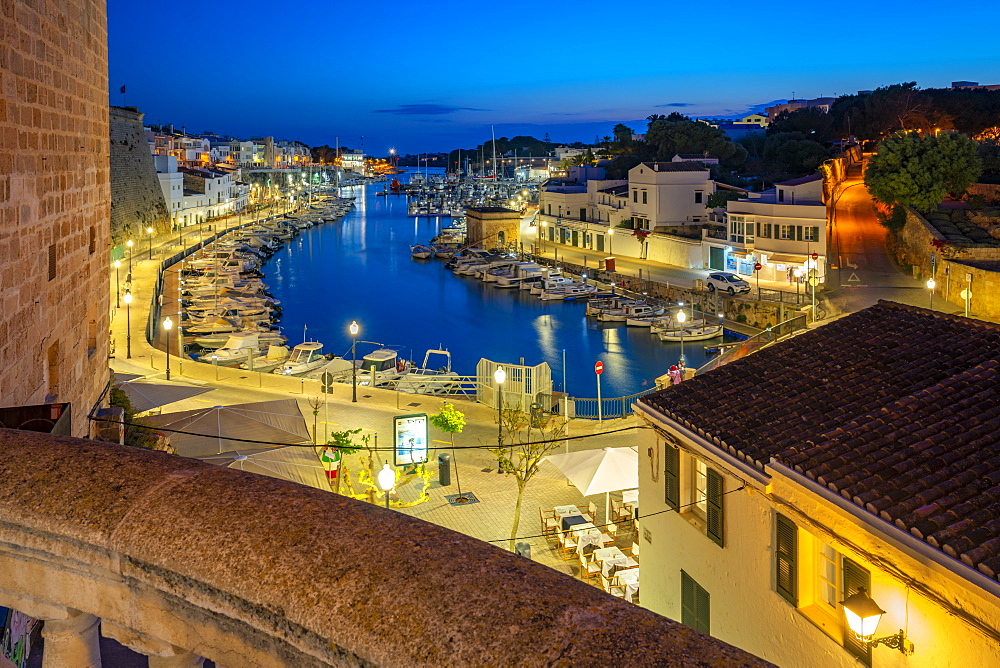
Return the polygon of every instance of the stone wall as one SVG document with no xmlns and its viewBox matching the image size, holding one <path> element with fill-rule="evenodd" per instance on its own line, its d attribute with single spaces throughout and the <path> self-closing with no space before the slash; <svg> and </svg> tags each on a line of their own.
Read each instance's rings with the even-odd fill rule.
<svg viewBox="0 0 1000 668">
<path fill-rule="evenodd" d="M 119 245 L 129 239 L 139 240 L 145 236 L 147 227 L 152 227 L 159 233 L 169 231 L 170 226 L 168 210 L 157 176 L 142 125 L 143 114 L 133 107 L 119 107 L 111 106 L 110 111 L 111 219 L 111 237 L 114 245 Z"/>
<path fill-rule="evenodd" d="M 106 6 L 102 0 L 53 0 L 47 3 L 5 2 L 0 9 L 0 68 L 0 331 L 0 406 L 29 405 L 58 400 L 72 402 L 74 434 L 87 435 L 87 414 L 108 381 L 109 303 L 109 176 Z"/>
<path fill-rule="evenodd" d="M 499 245 L 517 245 L 520 240 L 520 214 L 516 211 L 500 207 L 466 208 L 467 232 L 467 239 L 469 243 L 481 244 L 486 247 L 491 247 Z"/>
</svg>

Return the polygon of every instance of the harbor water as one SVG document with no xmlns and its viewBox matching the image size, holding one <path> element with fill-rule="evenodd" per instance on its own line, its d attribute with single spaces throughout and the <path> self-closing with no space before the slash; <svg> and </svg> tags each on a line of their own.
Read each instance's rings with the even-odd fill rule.
<svg viewBox="0 0 1000 668">
<path fill-rule="evenodd" d="M 265 281 L 283 308 L 282 330 L 291 347 L 306 338 L 324 343 L 324 351 L 350 358 L 351 338 L 348 328 L 352 320 L 359 323 L 357 358 L 381 345 L 399 350 L 401 356 L 421 365 L 426 349 L 446 348 L 452 355 L 452 369 L 461 375 L 474 375 L 480 357 L 507 364 L 550 364 L 554 390 L 566 390 L 574 397 L 596 397 L 597 391 L 594 364 L 603 361 L 602 394 L 606 398 L 629 395 L 653 387 L 655 378 L 666 373 L 680 356 L 680 343 L 663 343 L 646 328 L 626 327 L 624 323 L 602 323 L 586 316 L 584 302 L 543 301 L 525 291 L 500 289 L 471 277 L 461 277 L 444 268 L 444 260 L 411 258 L 409 246 L 426 242 L 452 221 L 446 217 L 408 216 L 405 195 L 378 195 L 385 183 L 343 189 L 342 196 L 356 196 L 356 207 L 340 221 L 309 228 L 290 242 L 264 265 Z M 698 368 L 708 360 L 703 347 L 718 344 L 718 340 L 684 343 L 686 366 Z"/>
</svg>

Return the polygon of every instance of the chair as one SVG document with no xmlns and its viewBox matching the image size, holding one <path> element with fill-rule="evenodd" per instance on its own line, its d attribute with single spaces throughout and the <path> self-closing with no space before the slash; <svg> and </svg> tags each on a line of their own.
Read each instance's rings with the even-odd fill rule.
<svg viewBox="0 0 1000 668">
<path fill-rule="evenodd" d="M 597 508 L 595 504 L 596 503 L 590 502 L 588 505 L 588 512 L 590 516 L 596 518 L 597 516 Z"/>
<path fill-rule="evenodd" d="M 604 532 L 608 534 L 611 538 L 617 538 L 618 526 L 613 523 L 608 523 L 604 528 Z"/>
<path fill-rule="evenodd" d="M 578 546 L 576 539 L 570 534 L 566 533 L 560 533 L 560 541 L 559 550 L 565 560 L 571 559 Z"/>
<path fill-rule="evenodd" d="M 600 564 L 595 561 L 592 554 L 588 555 L 581 552 L 579 553 L 580 569 L 580 575 L 582 579 L 587 580 L 594 579 L 600 576 Z"/>
<path fill-rule="evenodd" d="M 634 542 L 631 548 L 625 548 L 630 550 L 630 554 L 633 559 L 637 562 L 639 562 L 639 544 Z"/>
<path fill-rule="evenodd" d="M 539 507 L 541 528 L 543 535 L 549 536 L 553 536 L 560 525 L 559 521 L 554 510 L 546 510 Z"/>
<path fill-rule="evenodd" d="M 632 516 L 631 508 L 623 504 L 623 503 L 612 500 L 612 511 L 615 521 L 620 522 L 629 522 L 633 519 Z"/>
<path fill-rule="evenodd" d="M 625 587 L 617 584 L 618 580 L 614 577 L 609 578 L 602 575 L 600 577 L 601 587 L 604 591 L 619 598 L 624 598 L 625 594 Z"/>
</svg>

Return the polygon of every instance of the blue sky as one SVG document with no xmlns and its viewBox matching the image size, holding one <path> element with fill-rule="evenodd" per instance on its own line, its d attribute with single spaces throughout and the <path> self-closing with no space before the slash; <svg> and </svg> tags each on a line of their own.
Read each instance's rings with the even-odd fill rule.
<svg viewBox="0 0 1000 668">
<path fill-rule="evenodd" d="M 592 141 L 623 121 L 641 132 L 648 114 L 676 111 L 695 116 L 739 114 L 779 99 L 838 95 L 912 79 L 922 87 L 943 87 L 958 79 L 1000 84 L 1000 44 L 968 22 L 996 13 L 993 2 L 964 2 L 952 19 L 942 15 L 940 5 L 919 0 L 837 3 L 787 2 L 717 4 L 648 2 L 503 2 L 391 0 L 378 3 L 307 0 L 282 3 L 253 0 L 213 3 L 179 0 L 154 10 L 134 0 L 108 0 L 111 104 L 122 104 L 121 85 L 127 85 L 126 104 L 139 106 L 148 121 L 242 136 L 268 135 L 318 144 L 340 142 L 372 154 L 383 155 L 393 146 L 403 154 L 470 147 L 489 139 L 491 123 L 499 136 L 550 134 L 552 141 Z"/>
</svg>

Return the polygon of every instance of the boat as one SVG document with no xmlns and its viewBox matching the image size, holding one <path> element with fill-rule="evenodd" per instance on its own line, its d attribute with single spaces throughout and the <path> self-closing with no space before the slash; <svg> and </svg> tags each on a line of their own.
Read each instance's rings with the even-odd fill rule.
<svg viewBox="0 0 1000 668">
<path fill-rule="evenodd" d="M 452 257 L 461 249 L 461 243 L 440 243 L 433 246 L 435 257 L 444 259 L 448 259 Z"/>
<path fill-rule="evenodd" d="M 324 365 L 329 360 L 322 353 L 323 344 L 319 342 L 304 342 L 295 346 L 292 350 L 287 361 L 273 370 L 273 374 L 284 375 L 300 375 Z"/>
<path fill-rule="evenodd" d="M 282 345 L 275 345 L 268 346 L 266 355 L 260 356 L 252 357 L 240 364 L 239 368 L 264 373 L 272 372 L 277 367 L 285 363 L 289 356 L 290 352 L 288 348 Z"/>
<path fill-rule="evenodd" d="M 657 334 L 662 331 L 677 329 L 677 322 L 673 317 L 664 315 L 653 320 L 650 325 L 650 330 L 652 334 Z M 705 325 L 704 319 L 689 319 L 684 326 L 691 327 L 700 327 Z"/>
<path fill-rule="evenodd" d="M 356 382 L 360 386 L 392 386 L 398 379 L 406 374 L 413 366 L 410 362 L 400 359 L 396 350 L 381 348 L 365 355 L 362 359 L 357 361 L 356 371 L 352 373 L 352 361 L 337 357 L 333 358 L 324 368 L 317 372 L 312 373 L 309 377 L 321 377 L 325 371 L 331 373 L 333 382 L 348 383 Z"/>
<path fill-rule="evenodd" d="M 575 283 L 571 278 L 560 275 L 551 275 L 532 285 L 530 289 L 530 294 L 535 295 L 540 295 L 545 291 L 550 291 L 560 287 L 564 287 Z"/>
<path fill-rule="evenodd" d="M 498 288 L 517 288 L 526 280 L 536 277 L 541 277 L 544 270 L 541 266 L 533 262 L 522 262 L 512 266 L 512 271 L 502 275 L 498 275 L 494 285 Z"/>
<path fill-rule="evenodd" d="M 597 292 L 598 288 L 592 285 L 586 285 L 582 283 L 570 282 L 572 283 L 549 289 L 543 290 L 538 297 L 543 300 L 572 300 L 580 298 L 589 297 Z"/>
<path fill-rule="evenodd" d="M 418 244 L 410 247 L 412 257 L 420 259 L 428 259 L 435 253 L 434 249 L 428 246 Z"/>
<path fill-rule="evenodd" d="M 260 352 L 260 338 L 258 332 L 241 331 L 232 333 L 226 343 L 215 351 L 199 356 L 198 361 L 203 362 L 217 364 L 222 366 L 233 365 L 246 359 Z"/>
<path fill-rule="evenodd" d="M 625 306 L 646 303 L 644 301 L 621 296 L 613 296 L 611 297 L 591 300 L 587 305 L 586 310 L 586 315 L 591 316 L 599 316 L 600 313 L 606 310 L 623 309 Z"/>
<path fill-rule="evenodd" d="M 459 375 L 451 370 L 451 356 L 449 351 L 440 349 L 428 349 L 425 353 L 422 367 L 412 367 L 396 381 L 395 389 L 399 391 L 417 394 L 454 394 L 460 391 Z M 443 358 L 443 365 L 435 358 Z"/>
<path fill-rule="evenodd" d="M 664 314 L 664 308 L 655 308 L 645 303 L 626 304 L 622 308 L 601 310 L 597 317 L 599 321 L 606 322 L 627 322 L 628 319 L 651 318 Z"/>
<path fill-rule="evenodd" d="M 671 328 L 657 332 L 657 335 L 661 341 L 667 342 L 688 341 L 700 341 L 718 337 L 723 335 L 723 325 L 705 325 L 687 326 Z"/>
</svg>

